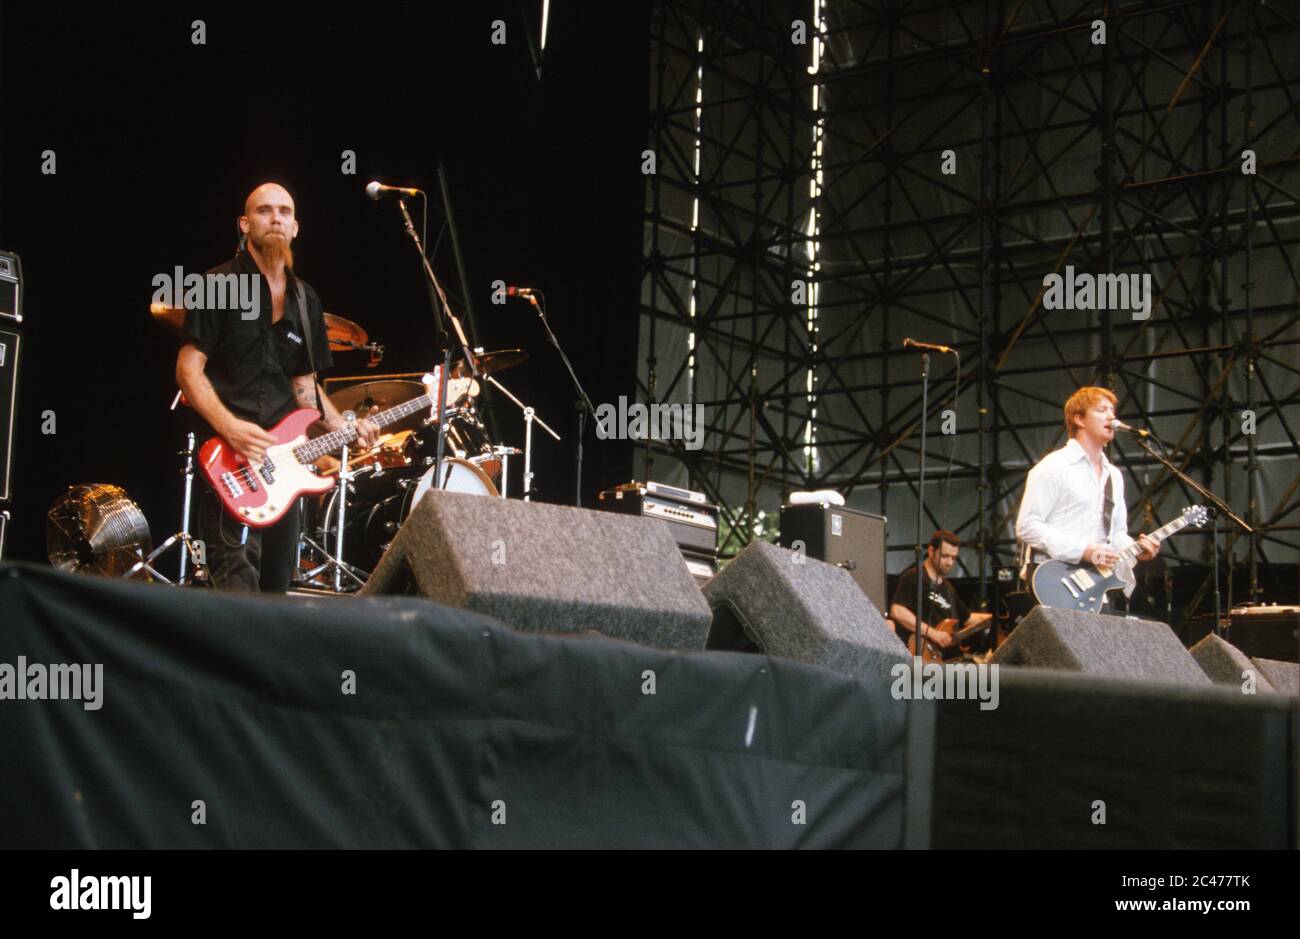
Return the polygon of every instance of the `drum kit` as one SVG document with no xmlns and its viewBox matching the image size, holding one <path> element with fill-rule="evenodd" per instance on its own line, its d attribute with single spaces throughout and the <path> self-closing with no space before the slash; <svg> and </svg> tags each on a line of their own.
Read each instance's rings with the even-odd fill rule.
<svg viewBox="0 0 1300 939">
<path fill-rule="evenodd" d="M 314 466 L 318 475 L 338 477 L 336 485 L 317 497 L 304 497 L 295 585 L 343 593 L 359 589 L 419 500 L 434 486 L 437 418 L 422 410 L 386 427 L 375 447 L 341 454 L 321 457 Z M 449 372 L 446 444 L 440 489 L 504 499 L 508 494 L 511 457 L 525 456 L 521 497 L 530 499 L 532 476 L 528 451 L 493 442 L 476 404 L 483 387 L 463 360 L 453 360 Z M 359 420 L 425 395 L 424 372 L 335 377 L 324 381 L 326 393 L 339 412 Z M 558 441 L 559 436 L 496 379 L 495 374 L 523 363 L 529 354 L 519 348 L 490 352 L 474 349 L 479 379 L 496 387 L 522 409 L 528 446 L 534 422 Z M 343 317 L 325 313 L 330 351 L 368 351 L 372 368 L 382 360 L 385 347 L 371 342 L 363 327 Z M 179 338 L 186 311 L 155 304 L 150 307 L 154 321 Z M 188 531 L 189 485 L 184 513 Z"/>
</svg>

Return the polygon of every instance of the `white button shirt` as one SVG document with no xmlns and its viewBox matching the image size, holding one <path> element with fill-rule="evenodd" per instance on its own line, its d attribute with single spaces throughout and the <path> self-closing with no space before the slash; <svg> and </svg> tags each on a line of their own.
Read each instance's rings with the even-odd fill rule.
<svg viewBox="0 0 1300 939">
<path fill-rule="evenodd" d="M 1122 473 L 1101 453 L 1103 473 L 1097 473 L 1086 452 L 1077 440 L 1071 439 L 1066 445 L 1043 458 L 1028 474 L 1016 524 L 1016 538 L 1054 559 L 1080 564 L 1085 549 L 1091 543 L 1104 543 L 1121 552 L 1135 542 L 1127 533 L 1127 514 Z M 1112 480 L 1113 509 L 1109 532 L 1102 524 L 1102 509 L 1107 476 Z M 1126 597 L 1133 592 L 1135 581 L 1131 563 L 1121 563 L 1114 570 L 1123 582 Z"/>
</svg>

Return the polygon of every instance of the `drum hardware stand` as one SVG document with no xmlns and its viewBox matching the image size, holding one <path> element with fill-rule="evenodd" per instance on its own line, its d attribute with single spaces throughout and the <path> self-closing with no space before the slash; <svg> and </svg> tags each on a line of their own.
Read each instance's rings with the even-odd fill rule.
<svg viewBox="0 0 1300 939">
<path fill-rule="evenodd" d="M 335 339 L 330 339 L 331 345 L 339 351 L 366 351 L 369 355 L 369 360 L 366 365 L 367 368 L 375 368 L 382 362 L 385 351 L 385 346 L 375 342 L 361 344 Z"/>
<path fill-rule="evenodd" d="M 180 553 L 178 583 L 187 583 L 187 562 L 192 549 L 189 542 L 194 464 L 195 436 L 193 432 L 188 432 L 186 440 L 186 448 L 178 454 L 184 456 L 184 467 L 182 472 L 184 477 L 183 496 L 183 504 L 181 534 L 186 537 L 186 549 Z"/>
<path fill-rule="evenodd" d="M 352 481 L 359 473 L 351 468 L 349 461 L 350 448 L 345 442 L 340 455 L 341 462 L 338 474 L 335 549 L 333 556 L 308 535 L 300 535 L 300 543 L 305 542 L 325 558 L 324 563 L 301 575 L 302 580 L 310 581 L 322 573 L 333 570 L 333 592 L 344 593 L 343 576 L 349 577 L 357 587 L 365 586 L 365 580 L 359 575 L 365 572 L 344 561 L 346 511 L 348 496 Z M 349 409 L 342 415 L 350 426 L 355 422 L 355 413 Z"/>
<path fill-rule="evenodd" d="M 183 586 L 193 582 L 193 577 L 188 581 L 180 579 L 174 582 L 170 580 L 153 567 L 153 561 L 178 542 L 183 542 L 182 559 L 182 566 L 187 555 L 193 555 L 195 567 L 195 578 L 206 565 L 200 562 L 202 556 L 197 546 L 198 540 L 193 538 L 186 532 L 182 531 L 172 535 L 143 559 L 135 564 L 122 575 L 122 579 L 129 579 L 141 571 L 146 571 L 154 578 L 168 584 Z"/>
<path fill-rule="evenodd" d="M 523 411 L 525 423 L 525 435 L 523 485 L 523 501 L 530 501 L 532 486 L 531 455 L 532 426 L 535 421 L 557 441 L 561 440 L 560 436 L 541 419 L 537 417 L 533 408 L 525 405 L 492 375 L 487 375 L 486 380 L 500 390 Z M 503 459 L 503 483 L 502 492 L 504 498 L 505 486 L 505 464 Z M 517 449 L 513 452 L 518 453 Z"/>
<path fill-rule="evenodd" d="M 184 586 L 192 583 L 201 576 L 206 577 L 206 553 L 197 547 L 199 540 L 191 536 L 192 495 L 195 470 L 194 460 L 196 439 L 194 432 L 187 432 L 185 448 L 176 454 L 184 459 L 181 473 L 184 478 L 181 529 L 169 537 L 146 557 L 134 565 L 122 577 L 128 578 L 143 570 L 164 583 Z M 173 582 L 158 572 L 153 566 L 153 561 L 178 542 L 182 543 L 177 580 Z M 178 389 L 170 406 L 170 410 L 175 411 L 182 398 L 182 391 Z M 192 572 L 189 566 L 192 562 L 194 566 Z"/>
<path fill-rule="evenodd" d="M 491 450 L 493 455 L 500 457 L 501 461 L 501 485 L 499 497 L 503 499 L 507 498 L 509 471 L 509 457 L 520 454 L 524 452 L 517 448 L 504 446 L 493 446 Z"/>
<path fill-rule="evenodd" d="M 531 457 L 532 427 L 535 416 L 535 410 L 531 407 L 525 407 L 523 411 L 525 424 L 524 468 L 523 477 L 523 501 L 529 502 L 531 497 L 533 474 L 531 470 Z"/>
<path fill-rule="evenodd" d="M 206 553 L 198 548 L 199 540 L 191 537 L 190 528 L 192 485 L 194 470 L 193 460 L 195 436 L 191 431 L 187 436 L 187 448 L 176 453 L 185 458 L 182 474 L 185 478 L 181 530 L 169 537 L 146 557 L 136 563 L 122 575 L 122 579 L 128 579 L 143 571 L 164 583 L 182 586 L 191 584 L 201 574 L 206 575 Z M 173 582 L 159 572 L 153 565 L 154 561 L 178 542 L 182 544 L 178 579 Z M 188 564 L 193 559 L 194 571 L 189 573 Z"/>
</svg>

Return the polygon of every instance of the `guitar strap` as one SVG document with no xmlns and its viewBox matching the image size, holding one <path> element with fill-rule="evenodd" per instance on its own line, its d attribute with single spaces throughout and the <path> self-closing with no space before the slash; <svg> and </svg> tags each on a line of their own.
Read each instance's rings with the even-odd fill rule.
<svg viewBox="0 0 1300 939">
<path fill-rule="evenodd" d="M 323 420 L 326 413 L 321 403 L 319 381 L 314 360 L 314 344 L 309 312 L 306 305 L 304 288 L 301 280 L 294 275 L 295 296 L 301 329 L 313 380 L 313 385 L 318 410 Z"/>
<path fill-rule="evenodd" d="M 1113 477 L 1107 467 L 1107 477 L 1103 496 L 1102 515 L 1101 519 L 1105 538 L 1109 543 L 1111 532 L 1111 526 L 1113 522 L 1113 511 L 1114 507 L 1113 496 Z"/>
</svg>

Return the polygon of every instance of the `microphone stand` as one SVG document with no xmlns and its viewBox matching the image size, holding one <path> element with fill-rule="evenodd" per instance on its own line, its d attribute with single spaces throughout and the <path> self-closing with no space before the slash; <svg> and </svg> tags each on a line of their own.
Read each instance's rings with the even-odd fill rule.
<svg viewBox="0 0 1300 939">
<path fill-rule="evenodd" d="M 1172 473 L 1214 505 L 1217 510 L 1232 520 L 1248 535 L 1256 534 L 1251 526 L 1233 512 L 1225 502 L 1179 469 L 1168 459 L 1151 448 L 1145 439 L 1146 434 L 1134 433 L 1136 440 L 1145 452 L 1163 465 Z M 1212 559 L 1214 582 L 1213 588 L 1215 609 L 1214 634 L 1222 639 L 1221 601 L 1219 574 L 1218 527 L 1216 523 L 1211 527 L 1212 547 Z M 1152 438 L 1158 440 L 1154 435 L 1147 431 Z"/>
<path fill-rule="evenodd" d="M 929 352 L 922 351 L 921 358 L 922 396 L 918 491 L 915 556 L 916 566 L 916 593 L 915 618 L 913 638 L 914 642 L 914 667 L 919 673 L 923 657 L 923 647 L 922 631 L 923 627 L 922 610 L 923 585 L 925 574 L 921 543 L 922 543 L 924 500 L 926 447 L 927 437 L 926 433 L 928 404 Z"/>
<path fill-rule="evenodd" d="M 413 241 L 420 256 L 434 318 L 437 340 L 444 350 L 440 386 L 438 393 L 438 427 L 434 474 L 435 487 L 440 489 L 444 487 L 443 470 L 444 454 L 446 446 L 446 430 L 447 394 L 450 378 L 452 348 L 448 338 L 446 323 L 451 323 L 470 369 L 471 377 L 476 380 L 479 376 L 479 368 L 459 320 L 450 309 L 444 292 L 433 271 L 403 198 L 398 198 L 397 202 L 403 217 L 406 231 Z"/>
<path fill-rule="evenodd" d="M 595 408 L 576 375 L 571 363 L 558 341 L 545 317 L 542 306 L 538 302 L 536 297 L 529 293 L 526 298 L 537 312 L 550 341 L 557 350 L 579 395 L 579 400 L 574 404 L 578 412 L 578 433 L 575 458 L 576 489 L 575 506 L 582 507 L 582 478 L 583 444 L 586 418 L 588 411 L 595 417 Z"/>
</svg>

